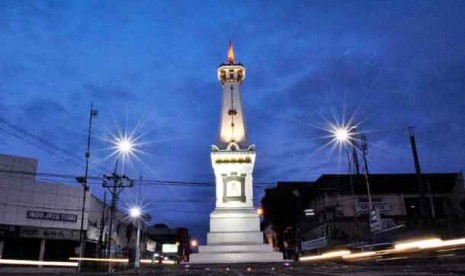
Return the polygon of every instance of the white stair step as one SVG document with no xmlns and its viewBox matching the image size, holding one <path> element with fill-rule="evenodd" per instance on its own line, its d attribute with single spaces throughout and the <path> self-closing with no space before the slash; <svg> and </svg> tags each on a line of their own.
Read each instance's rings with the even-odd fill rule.
<svg viewBox="0 0 465 276">
<path fill-rule="evenodd" d="M 246 232 L 209 232 L 207 235 L 207 245 L 218 245 L 225 244 L 242 243 L 259 244 L 263 243 L 263 233 L 259 231 L 250 231 Z"/>
<path fill-rule="evenodd" d="M 227 264 L 232 263 L 253 263 L 284 262 L 282 253 L 272 251 L 267 253 L 262 252 L 258 253 L 204 253 L 190 254 L 190 263 L 197 264 L 204 264 L 223 263 Z"/>
<path fill-rule="evenodd" d="M 199 246 L 199 252 L 202 253 L 211 253 L 220 252 L 224 253 L 243 252 L 262 252 L 266 253 L 273 252 L 271 246 L 267 244 L 254 244 L 232 245 L 223 245 L 219 244 L 221 245 L 213 245 Z"/>
</svg>

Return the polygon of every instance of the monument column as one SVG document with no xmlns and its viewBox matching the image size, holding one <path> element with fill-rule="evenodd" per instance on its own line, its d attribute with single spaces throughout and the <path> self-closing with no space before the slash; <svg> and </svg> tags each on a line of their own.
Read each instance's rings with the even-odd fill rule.
<svg viewBox="0 0 465 276">
<path fill-rule="evenodd" d="M 265 262 L 282 261 L 282 254 L 272 251 L 272 247 L 263 243 L 263 235 L 260 231 L 260 219 L 253 205 L 253 172 L 256 154 L 254 145 L 248 143 L 247 134 L 241 95 L 241 87 L 244 80 L 246 71 L 243 65 L 235 61 L 233 46 L 230 41 L 228 49 L 228 60 L 220 65 L 217 71 L 218 78 L 222 87 L 222 101 L 220 126 L 218 142 L 211 149 L 211 161 L 215 176 L 216 200 L 215 209 L 210 215 L 210 231 L 207 235 L 207 246 L 200 246 L 198 254 L 191 254 L 191 263 L 223 263 L 246 262 Z"/>
</svg>

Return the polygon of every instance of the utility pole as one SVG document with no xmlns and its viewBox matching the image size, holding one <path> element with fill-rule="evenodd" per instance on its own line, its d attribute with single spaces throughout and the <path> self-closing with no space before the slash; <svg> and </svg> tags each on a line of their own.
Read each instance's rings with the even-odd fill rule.
<svg viewBox="0 0 465 276">
<path fill-rule="evenodd" d="M 104 252 L 106 247 L 103 239 L 105 223 L 105 219 L 106 201 L 106 196 L 107 192 L 105 189 L 104 194 L 103 203 L 101 217 L 100 225 L 99 238 L 98 244 L 99 246 L 99 257 L 102 258 L 104 254 L 103 255 Z"/>
<path fill-rule="evenodd" d="M 416 144 L 415 136 L 413 131 L 414 127 L 409 127 L 409 135 L 412 152 L 414 160 L 415 169 L 417 177 L 418 182 L 418 186 L 421 198 L 421 202 L 420 207 L 422 215 L 427 213 L 425 210 L 425 191 L 424 187 L 426 183 L 428 195 L 430 214 L 431 219 L 435 219 L 435 211 L 433 198 L 430 185 L 427 179 L 424 178 L 422 174 L 418 154 Z"/>
<path fill-rule="evenodd" d="M 143 172 L 141 169 L 140 173 L 139 178 L 138 196 L 139 201 L 140 199 L 142 190 L 143 178 Z"/>
<path fill-rule="evenodd" d="M 357 212 L 357 206 L 356 204 L 357 202 L 354 189 L 354 177 L 353 166 L 349 150 L 347 149 L 346 154 L 347 152 L 348 166 L 349 180 L 351 189 L 351 193 L 354 206 L 354 220 L 356 227 L 356 232 L 358 236 L 360 234 L 359 229 L 358 217 Z"/>
<path fill-rule="evenodd" d="M 350 131 L 353 133 L 351 135 L 352 139 L 350 140 L 352 147 L 352 158 L 353 166 L 355 169 L 355 174 L 358 175 L 360 174 L 360 167 L 358 158 L 358 154 L 357 149 L 358 151 L 358 144 L 357 137 L 356 126 L 352 127 Z"/>
<path fill-rule="evenodd" d="M 140 241 L 141 223 L 141 218 L 137 218 L 137 232 L 136 239 L 137 237 L 136 244 L 135 261 L 135 269 L 139 269 L 140 267 Z"/>
<path fill-rule="evenodd" d="M 366 156 L 367 154 L 367 146 L 366 137 L 365 135 L 361 135 L 362 147 L 362 155 L 364 164 L 365 174 L 366 185 L 367 193 L 369 204 L 369 216 L 373 208 L 372 207 L 372 201 L 370 188 L 369 177 L 369 172 L 367 160 Z"/>
<path fill-rule="evenodd" d="M 371 233 L 376 232 L 382 230 L 381 216 L 378 208 L 373 208 L 373 205 L 371 195 L 369 177 L 369 173 L 368 164 L 366 156 L 368 151 L 366 139 L 366 138 L 365 134 L 361 136 L 362 144 L 362 155 L 364 163 L 365 173 L 366 186 L 369 204 L 369 215 L 368 213 L 369 221 L 369 225 Z"/>
<path fill-rule="evenodd" d="M 350 127 L 351 139 L 349 140 L 352 152 L 351 155 L 349 148 L 347 151 L 347 155 L 349 166 L 349 177 L 351 188 L 352 197 L 354 204 L 354 220 L 356 227 L 356 232 L 358 236 L 357 238 L 360 238 L 360 231 L 358 219 L 357 206 L 358 199 L 356 198 L 354 190 L 354 174 L 356 180 L 360 174 L 360 166 L 358 156 L 359 145 L 358 144 L 358 135 L 357 131 L 356 126 Z"/>
<path fill-rule="evenodd" d="M 115 165 L 114 173 L 110 175 L 104 175 L 104 178 L 102 186 L 110 191 L 112 198 L 111 197 L 110 212 L 109 239 L 108 238 L 107 250 L 108 258 L 112 257 L 111 256 L 111 241 L 113 229 L 113 223 L 120 193 L 126 188 L 134 186 L 134 181 L 125 175 L 121 175 L 117 174 L 118 159 Z M 111 261 L 108 264 L 108 272 L 111 272 Z"/>
<path fill-rule="evenodd" d="M 80 246 L 78 266 L 76 271 L 80 272 L 82 268 L 82 260 L 85 250 L 84 224 L 85 207 L 86 201 L 86 196 L 89 189 L 88 186 L 88 173 L 89 167 L 90 151 L 91 139 L 92 121 L 93 117 L 97 117 L 98 111 L 93 109 L 93 104 L 91 103 L 89 115 L 88 133 L 87 142 L 87 146 L 85 156 L 86 160 L 84 177 L 77 177 L 76 179 L 83 187 L 83 199 L 81 213 L 80 239 L 79 242 Z"/>
</svg>

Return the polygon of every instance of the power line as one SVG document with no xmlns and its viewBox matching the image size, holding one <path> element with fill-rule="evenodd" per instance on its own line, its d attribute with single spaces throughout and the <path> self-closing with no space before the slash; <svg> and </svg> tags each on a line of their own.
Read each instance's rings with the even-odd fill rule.
<svg viewBox="0 0 465 276">
<path fill-rule="evenodd" d="M 36 147 L 37 148 L 53 156 L 63 160 L 72 162 L 83 168 L 83 164 L 78 156 L 77 158 L 76 153 L 65 149 L 39 136 L 24 129 L 14 125 L 3 118 L 0 117 L 0 131 L 16 138 Z M 97 165 L 101 171 L 104 171 L 104 167 Z"/>
<path fill-rule="evenodd" d="M 152 185 L 185 186 L 196 186 L 215 187 L 215 183 L 211 181 L 188 181 L 168 180 L 148 179 L 144 179 L 139 181 L 147 185 Z M 59 179 L 73 180 L 72 184 L 75 183 L 76 175 L 67 174 L 49 173 L 32 172 L 15 170 L 0 170 L 0 174 L 9 174 L 34 176 L 42 177 L 46 178 L 51 177 Z M 256 181 L 253 186 L 260 187 L 268 187 L 277 184 L 274 182 L 264 182 Z M 96 184 L 100 185 L 103 178 L 96 176 L 89 176 L 88 179 L 93 182 L 88 184 Z"/>
<path fill-rule="evenodd" d="M 32 145 L 58 158 L 74 162 L 75 163 L 81 165 L 81 163 L 78 159 L 75 153 L 66 150 L 54 144 L 47 140 L 10 123 L 4 119 L 0 117 L 0 131 L 1 131 L 23 141 Z"/>
</svg>

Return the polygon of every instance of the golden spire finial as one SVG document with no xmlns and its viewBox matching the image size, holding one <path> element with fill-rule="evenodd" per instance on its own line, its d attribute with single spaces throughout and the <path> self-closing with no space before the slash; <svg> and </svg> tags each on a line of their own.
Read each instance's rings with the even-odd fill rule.
<svg viewBox="0 0 465 276">
<path fill-rule="evenodd" d="M 234 57 L 234 53 L 233 46 L 231 41 L 229 41 L 228 52 L 228 61 L 230 64 L 234 64 L 235 62 Z"/>
</svg>

